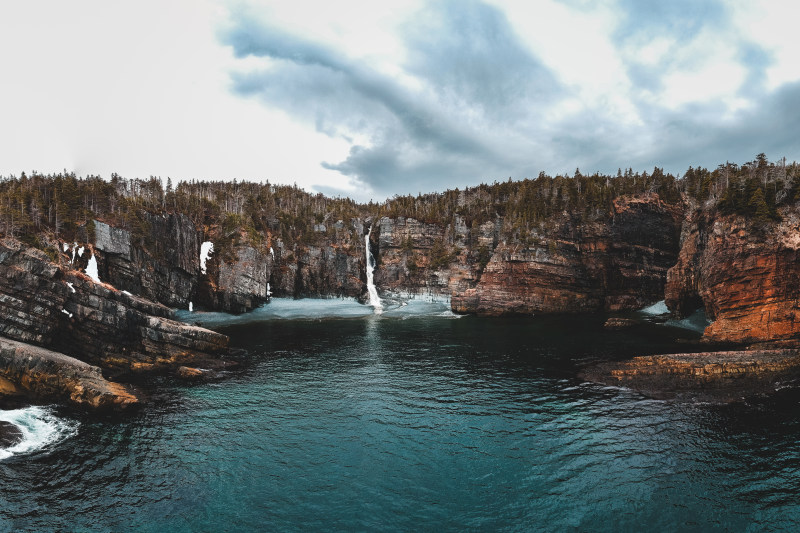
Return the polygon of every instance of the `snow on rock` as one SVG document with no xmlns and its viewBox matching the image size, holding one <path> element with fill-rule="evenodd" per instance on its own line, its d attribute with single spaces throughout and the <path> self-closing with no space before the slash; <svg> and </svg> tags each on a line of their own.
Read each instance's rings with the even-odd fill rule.
<svg viewBox="0 0 800 533">
<path fill-rule="evenodd" d="M 99 276 L 98 267 L 96 258 L 93 254 L 88 263 L 86 269 L 86 273 L 91 279 L 97 283 L 101 283 Z"/>
<path fill-rule="evenodd" d="M 214 246 L 212 242 L 206 241 L 201 244 L 200 259 L 200 269 L 203 274 L 206 274 L 206 263 L 212 252 L 213 254 Z"/>
<path fill-rule="evenodd" d="M 75 293 L 76 291 L 72 283 L 70 282 L 66 282 L 67 285 L 70 289 L 72 293 Z"/>
</svg>

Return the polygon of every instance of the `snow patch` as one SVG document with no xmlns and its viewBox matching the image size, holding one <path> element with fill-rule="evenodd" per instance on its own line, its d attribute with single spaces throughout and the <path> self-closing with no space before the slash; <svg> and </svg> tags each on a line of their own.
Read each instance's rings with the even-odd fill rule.
<svg viewBox="0 0 800 533">
<path fill-rule="evenodd" d="M 69 250 L 69 246 L 68 243 L 63 243 L 63 251 L 66 252 Z"/>
<path fill-rule="evenodd" d="M 66 284 L 70 289 L 72 293 L 75 293 L 76 291 L 72 283 L 70 282 L 66 282 Z"/>
<path fill-rule="evenodd" d="M 189 303 L 189 307 L 188 308 L 189 312 L 193 312 L 193 302 L 190 301 Z"/>
<path fill-rule="evenodd" d="M 275 256 L 275 255 L 272 247 L 270 247 L 269 251 L 272 259 L 274 262 Z"/>
<path fill-rule="evenodd" d="M 200 267 L 201 273 L 206 274 L 206 263 L 210 256 L 210 255 L 214 250 L 214 246 L 212 242 L 206 241 L 201 244 L 200 257 Z"/>
<path fill-rule="evenodd" d="M 101 283 L 99 276 L 98 267 L 96 258 L 93 254 L 88 263 L 86 269 L 86 273 L 93 281 L 97 283 Z"/>
<path fill-rule="evenodd" d="M 73 316 L 73 314 L 69 312 L 65 309 L 62 309 L 61 312 L 67 315 L 68 315 L 69 318 L 72 318 Z"/>
<path fill-rule="evenodd" d="M 77 255 L 81 258 L 84 252 L 84 247 L 82 246 L 80 246 L 77 251 Z"/>
</svg>

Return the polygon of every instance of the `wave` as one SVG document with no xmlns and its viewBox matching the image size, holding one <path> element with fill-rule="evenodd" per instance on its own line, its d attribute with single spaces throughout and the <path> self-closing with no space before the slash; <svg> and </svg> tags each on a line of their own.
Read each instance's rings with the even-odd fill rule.
<svg viewBox="0 0 800 533">
<path fill-rule="evenodd" d="M 27 454 L 40 450 L 50 445 L 75 435 L 77 431 L 77 422 L 61 419 L 54 415 L 51 409 L 44 407 L 33 406 L 14 410 L 0 410 L 0 421 L 8 422 L 16 426 L 22 434 L 22 440 L 13 446 L 6 448 L 0 448 L 0 460 L 15 456 Z"/>
</svg>

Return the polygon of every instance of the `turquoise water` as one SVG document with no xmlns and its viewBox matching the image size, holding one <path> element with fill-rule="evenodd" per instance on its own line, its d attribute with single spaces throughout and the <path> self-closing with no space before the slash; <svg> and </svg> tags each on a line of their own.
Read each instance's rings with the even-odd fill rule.
<svg viewBox="0 0 800 533">
<path fill-rule="evenodd" d="M 190 317 L 229 334 L 245 366 L 217 383 L 186 385 L 166 379 L 148 386 L 152 404 L 123 420 L 90 418 L 62 410 L 51 411 L 72 429 L 60 441 L 0 461 L 0 530 L 135 531 L 487 531 L 796 530 L 800 525 L 800 394 L 791 387 L 772 397 L 729 406 L 700 405 L 649 400 L 631 391 L 583 383 L 574 376 L 586 361 L 687 349 L 677 338 L 696 338 L 696 332 L 657 325 L 618 333 L 602 330 L 603 317 L 454 318 L 442 304 L 418 302 L 402 307 L 388 305 L 381 317 L 353 302 L 275 302 L 254 315 L 232 319 L 223 315 L 196 313 Z"/>
</svg>

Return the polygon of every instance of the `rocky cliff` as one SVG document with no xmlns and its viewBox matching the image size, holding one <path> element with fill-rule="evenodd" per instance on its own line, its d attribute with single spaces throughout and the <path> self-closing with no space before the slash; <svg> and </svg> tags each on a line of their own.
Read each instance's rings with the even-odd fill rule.
<svg viewBox="0 0 800 533">
<path fill-rule="evenodd" d="M 612 213 L 600 220 L 586 220 L 567 212 L 554 219 L 541 231 L 531 235 L 527 242 L 502 242 L 493 251 L 491 258 L 473 287 L 454 292 L 452 302 L 453 311 L 489 315 L 601 311 L 639 308 L 662 298 L 667 269 L 673 265 L 677 257 L 681 210 L 680 206 L 665 204 L 656 194 L 642 197 L 619 197 L 614 200 Z"/>
<path fill-rule="evenodd" d="M 667 305 L 676 315 L 684 316 L 700 305 L 704 306 L 711 323 L 703 335 L 708 340 L 742 343 L 800 340 L 800 213 L 797 207 L 785 207 L 779 210 L 780 221 L 768 220 L 757 221 L 733 214 L 725 216 L 712 206 L 696 206 L 687 213 L 681 236 L 681 249 L 676 265 L 668 271 L 665 295 Z"/>
<path fill-rule="evenodd" d="M 53 350 L 117 373 L 126 373 L 175 368 L 180 365 L 213 359 L 226 351 L 227 336 L 172 320 L 173 310 L 117 289 L 110 285 L 96 282 L 83 273 L 56 264 L 44 253 L 12 239 L 5 239 L 0 242 L 0 329 L 1 336 Z"/>
<path fill-rule="evenodd" d="M 200 243 L 198 231 L 189 218 L 181 214 L 153 214 L 143 211 L 140 231 L 143 242 L 137 242 L 130 231 L 113 226 L 101 221 L 94 221 L 94 249 L 96 253 L 100 278 L 118 288 L 171 307 L 186 309 L 195 295 L 198 283 Z"/>
</svg>

